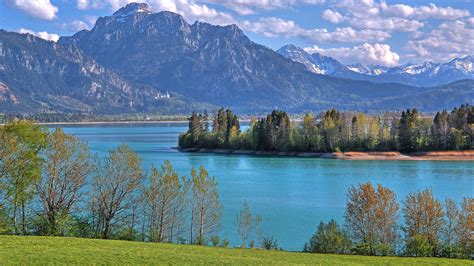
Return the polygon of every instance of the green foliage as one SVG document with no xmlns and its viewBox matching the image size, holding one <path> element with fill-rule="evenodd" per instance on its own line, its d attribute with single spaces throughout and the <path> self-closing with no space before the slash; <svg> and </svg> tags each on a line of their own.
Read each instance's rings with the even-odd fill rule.
<svg viewBox="0 0 474 266">
<path fill-rule="evenodd" d="M 428 236 L 424 235 L 417 234 L 412 237 L 410 237 L 407 241 L 405 249 L 405 255 L 415 257 L 428 257 L 433 255 L 435 248 L 430 242 Z"/>
<path fill-rule="evenodd" d="M 380 116 L 367 116 L 362 113 L 342 113 L 334 109 L 329 110 L 316 117 L 310 113 L 306 114 L 301 122 L 290 122 L 289 116 L 283 111 L 275 110 L 270 114 L 259 119 L 253 118 L 246 132 L 241 132 L 237 117 L 229 109 L 225 110 L 222 108 L 214 115 L 212 131 L 206 130 L 207 126 L 201 121 L 203 116 L 194 112 L 189 120 L 190 124 L 188 132 L 180 136 L 178 145 L 182 148 L 196 148 L 246 150 L 257 150 L 283 152 L 331 152 L 354 151 L 389 151 L 414 152 L 432 150 L 462 150 L 474 148 L 474 107 L 467 105 L 463 105 L 450 112 L 444 111 L 438 114 L 432 119 L 422 118 L 416 109 L 403 111 L 399 117 L 392 114 L 384 114 Z"/>
<path fill-rule="evenodd" d="M 280 248 L 276 239 L 273 238 L 273 236 L 271 237 L 264 237 L 262 241 L 262 248 L 266 250 L 280 250 Z"/>
<path fill-rule="evenodd" d="M 212 238 L 210 238 L 212 246 L 217 247 L 219 245 L 220 241 L 220 237 L 216 235 L 212 236 L 210 237 Z"/>
<path fill-rule="evenodd" d="M 303 252 L 317 253 L 342 254 L 349 254 L 351 250 L 352 244 L 349 235 L 340 228 L 336 221 L 332 220 L 327 223 L 321 222 L 318 227 L 316 232 L 311 238 L 307 244 L 306 242 Z"/>
<path fill-rule="evenodd" d="M 25 207 L 34 196 L 35 190 L 34 184 L 40 179 L 43 161 L 41 154 L 46 145 L 46 134 L 43 129 L 29 121 L 13 121 L 0 128 L 0 206 L 3 200 L 7 201 L 12 211 L 13 226 L 15 233 L 21 232 L 27 235 L 27 227 Z"/>
<path fill-rule="evenodd" d="M 206 169 L 201 165 L 198 172 L 194 167 L 191 171 L 191 184 L 190 186 L 192 198 L 191 205 L 191 235 L 190 239 L 193 239 L 195 244 L 204 245 L 207 243 L 211 234 L 219 230 L 221 225 L 220 221 L 222 214 L 222 206 L 219 201 L 219 197 L 217 187 L 217 182 L 215 178 L 210 176 Z"/>
<path fill-rule="evenodd" d="M 220 247 L 228 248 L 226 247 L 228 247 L 230 243 L 229 240 L 225 239 L 224 238 L 221 242 Z"/>
</svg>

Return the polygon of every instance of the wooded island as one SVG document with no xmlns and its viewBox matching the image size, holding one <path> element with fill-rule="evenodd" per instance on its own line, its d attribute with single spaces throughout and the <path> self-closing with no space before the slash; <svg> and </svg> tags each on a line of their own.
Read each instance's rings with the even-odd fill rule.
<svg viewBox="0 0 474 266">
<path fill-rule="evenodd" d="M 287 113 L 283 111 L 275 110 L 265 117 L 257 118 L 252 118 L 249 127 L 246 131 L 242 131 L 238 117 L 229 109 L 220 108 L 212 119 L 212 128 L 210 128 L 210 117 L 208 113 L 201 114 L 193 112 L 189 120 L 189 130 L 179 136 L 179 147 L 183 149 L 191 148 L 244 150 L 272 151 L 281 152 L 336 152 L 359 151 L 396 151 L 407 153 L 426 151 L 468 150 L 474 149 L 474 107 L 469 105 L 462 105 L 449 112 L 445 110 L 437 113 L 433 118 L 422 118 L 416 108 L 404 111 L 399 115 L 389 114 L 369 116 L 363 113 L 343 112 L 333 109 L 316 116 L 311 113 L 306 114 L 301 121 L 291 121 Z"/>
</svg>

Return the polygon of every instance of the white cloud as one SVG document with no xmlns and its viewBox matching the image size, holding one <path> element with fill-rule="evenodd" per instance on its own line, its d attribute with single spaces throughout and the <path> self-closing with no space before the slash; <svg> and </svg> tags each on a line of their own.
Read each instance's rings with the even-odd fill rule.
<svg viewBox="0 0 474 266">
<path fill-rule="evenodd" d="M 395 52 L 391 51 L 391 47 L 386 44 L 375 43 L 375 44 L 364 43 L 362 45 L 349 48 L 345 47 L 325 49 L 316 46 L 305 48 L 306 51 L 310 53 L 320 53 L 324 55 L 330 56 L 335 58 L 346 64 L 356 63 L 369 64 L 377 64 L 387 66 L 395 66 L 399 64 L 400 56 Z"/>
<path fill-rule="evenodd" d="M 67 30 L 77 32 L 85 29 L 88 30 L 92 27 L 91 26 L 89 23 L 83 22 L 85 21 L 75 19 L 75 20 L 72 21 L 68 23 L 64 23 L 62 26 L 62 28 Z"/>
<path fill-rule="evenodd" d="M 466 19 L 466 22 L 470 27 L 474 27 L 474 17 L 470 17 Z"/>
<path fill-rule="evenodd" d="M 37 32 L 35 32 L 29 29 L 21 28 L 18 32 L 22 34 L 30 34 L 36 36 L 45 40 L 57 42 L 60 36 L 56 34 L 52 33 L 49 33 L 45 31 Z"/>
<path fill-rule="evenodd" d="M 424 20 L 430 19 L 453 20 L 467 17 L 471 14 L 468 10 L 452 8 L 453 7 L 439 7 L 434 4 L 423 6 L 412 6 L 404 4 L 398 4 L 388 5 L 385 1 L 363 0 L 359 1 L 349 0 L 343 0 L 334 5 L 336 12 L 342 12 L 351 26 L 363 29 L 372 29 L 392 31 L 397 31 L 414 32 L 425 25 Z"/>
<path fill-rule="evenodd" d="M 77 8 L 82 10 L 97 9 L 109 8 L 113 10 L 119 9 L 119 8 L 124 6 L 129 3 L 136 2 L 138 1 L 134 0 L 76 0 L 76 4 Z"/>
<path fill-rule="evenodd" d="M 469 10 L 457 9 L 453 8 L 449 6 L 447 7 L 439 7 L 432 3 L 427 6 L 422 6 L 412 7 L 408 5 L 400 4 L 392 5 L 388 5 L 384 2 L 381 2 L 379 7 L 384 14 L 392 15 L 406 18 L 425 19 L 433 18 L 434 19 L 441 19 L 452 20 L 461 18 L 469 16 L 470 14 Z"/>
<path fill-rule="evenodd" d="M 350 19 L 350 24 L 356 28 L 365 29 L 379 30 L 390 31 L 394 31 L 413 32 L 424 26 L 424 23 L 420 22 L 416 20 L 410 20 L 402 18 L 390 17 L 391 18 L 375 17 L 370 17 L 370 16 L 365 19 L 355 18 Z"/>
<path fill-rule="evenodd" d="M 50 0 L 5 0 L 7 5 L 15 8 L 21 11 L 34 18 L 42 19 L 47 20 L 54 20 L 57 16 L 58 8 L 50 2 Z"/>
<path fill-rule="evenodd" d="M 449 21 L 441 24 L 436 28 L 429 32 L 418 36 L 419 38 L 413 40 L 409 40 L 407 44 L 404 48 L 410 53 L 406 56 L 413 60 L 423 61 L 427 60 L 439 62 L 444 62 L 457 57 L 462 57 L 467 55 L 474 54 L 474 33 L 474 25 L 469 23 L 469 19 L 465 22 L 460 20 L 454 21 Z"/>
<path fill-rule="evenodd" d="M 149 0 L 147 1 L 155 12 L 163 11 L 171 11 L 180 14 L 191 23 L 197 20 L 203 21 L 216 24 L 230 24 L 237 23 L 233 16 L 226 12 L 219 11 L 204 4 L 199 3 L 193 0 Z M 137 1 L 135 0 L 77 0 L 76 4 L 79 9 L 99 9 L 108 8 L 115 11 L 129 3 Z"/>
<path fill-rule="evenodd" d="M 325 0 L 231 0 L 233 1 L 225 0 L 205 0 L 205 2 L 222 5 L 233 10 L 242 15 L 246 15 L 255 14 L 262 10 L 268 11 L 269 10 L 282 9 L 286 9 L 291 8 L 298 5 L 317 5 L 325 3 Z"/>
<path fill-rule="evenodd" d="M 439 7 L 434 4 L 431 4 L 427 6 L 412 6 L 404 4 L 400 4 L 388 5 L 385 1 L 363 0 L 359 1 L 349 0 L 341 0 L 336 6 L 350 13 L 356 17 L 362 17 L 368 15 L 376 15 L 386 17 L 393 17 L 417 19 L 422 19 L 422 20 L 431 18 L 436 19 L 443 19 L 452 20 L 470 16 L 470 11 L 463 9 L 457 9 L 449 6 L 445 7 Z"/>
<path fill-rule="evenodd" d="M 281 37 L 290 38 L 294 37 L 306 40 L 307 41 L 315 43 L 334 42 L 357 42 L 378 41 L 382 41 L 390 37 L 390 34 L 382 31 L 370 30 L 357 31 L 349 27 L 337 28 L 333 31 L 329 31 L 325 28 L 319 29 L 303 29 L 295 22 L 291 20 L 284 20 L 280 18 L 272 17 L 266 17 L 261 19 L 257 22 L 253 22 L 245 21 L 239 24 L 244 30 L 261 34 L 267 37 Z"/>
<path fill-rule="evenodd" d="M 233 24 L 237 23 L 233 16 L 228 13 L 219 11 L 215 9 L 211 8 L 206 5 L 202 4 L 197 4 L 193 2 L 185 0 L 181 0 L 176 6 L 176 12 L 182 15 L 186 19 L 191 22 L 193 22 L 197 20 L 217 24 L 223 25 L 228 24 Z M 168 10 L 163 8 L 160 10 Z"/>
<path fill-rule="evenodd" d="M 328 9 L 324 11 L 323 14 L 322 18 L 326 20 L 336 24 L 341 23 L 344 19 L 343 15 L 340 13 L 339 12 Z"/>
</svg>

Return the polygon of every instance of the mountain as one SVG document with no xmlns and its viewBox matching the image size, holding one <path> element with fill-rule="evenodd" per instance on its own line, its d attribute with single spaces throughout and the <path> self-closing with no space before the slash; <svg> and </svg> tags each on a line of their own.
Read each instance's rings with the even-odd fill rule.
<svg viewBox="0 0 474 266">
<path fill-rule="evenodd" d="M 367 81 L 359 81 L 312 73 L 301 64 L 288 59 L 265 46 L 254 43 L 235 25 L 217 26 L 200 22 L 189 24 L 180 15 L 170 12 L 153 13 L 147 4 L 132 3 L 120 9 L 112 15 L 99 18 L 92 30 L 84 30 L 68 37 L 61 37 L 57 43 L 42 40 L 31 35 L 0 31 L 0 112 L 74 112 L 99 114 L 148 113 L 184 114 L 194 110 L 213 109 L 219 106 L 228 106 L 241 113 L 262 113 L 278 107 L 292 112 L 315 111 L 331 108 L 366 110 L 390 110 L 413 107 L 405 103 L 423 93 L 433 93 L 431 104 L 422 105 L 424 111 L 433 111 L 445 106 L 450 108 L 460 104 L 473 101 L 474 83 L 469 81 L 456 86 L 460 91 L 451 91 L 449 103 L 436 95 L 444 93 L 444 87 L 421 88 L 395 83 L 378 84 Z M 323 73 L 337 73 L 343 65 L 327 57 L 312 55 L 313 64 Z M 340 70 L 360 75 L 350 70 Z"/>
<path fill-rule="evenodd" d="M 286 45 L 276 51 L 285 57 L 297 62 L 302 63 L 310 71 L 319 74 L 324 74 L 344 78 L 359 80 L 365 80 L 380 83 L 384 83 L 388 82 L 399 83 L 420 87 L 436 86 L 450 83 L 456 81 L 466 79 L 474 79 L 474 63 L 473 56 L 467 56 L 463 58 L 457 58 L 447 63 L 442 64 L 429 62 L 418 64 L 409 63 L 395 67 L 388 67 L 376 65 L 371 65 L 353 64 L 345 66 L 333 58 L 327 56 L 323 56 L 318 53 L 310 54 L 300 48 L 293 45 Z M 321 71 L 319 66 L 324 66 L 324 69 L 330 69 L 325 71 Z"/>
<path fill-rule="evenodd" d="M 297 62 L 302 63 L 309 70 L 314 73 L 319 74 L 331 75 L 337 72 L 345 71 L 346 67 L 343 64 L 336 60 L 330 57 L 324 56 L 318 53 L 309 54 L 301 48 L 297 47 L 293 45 L 286 45 L 276 51 L 285 57 Z"/>
<path fill-rule="evenodd" d="M 354 72 L 365 75 L 374 76 L 382 75 L 386 73 L 390 69 L 388 68 L 383 66 L 375 65 L 363 65 L 359 63 L 355 64 L 347 65 L 346 68 L 351 71 Z M 350 74 L 354 75 L 353 73 Z"/>
<path fill-rule="evenodd" d="M 59 43 L 63 45 L 75 45 L 99 62 L 132 82 L 165 88 L 170 91 L 183 94 L 201 101 L 219 105 L 242 107 L 241 109 L 266 109 L 278 106 L 297 106 L 305 98 L 315 97 L 327 101 L 339 92 L 330 89 L 324 90 L 315 84 L 324 83 L 323 80 L 305 71 L 302 66 L 280 56 L 270 49 L 250 41 L 236 25 L 216 26 L 199 22 L 190 25 L 180 15 L 169 12 L 151 13 L 130 11 L 136 9 L 136 4 L 130 4 L 108 17 L 99 18 L 94 28 L 90 31 L 83 31 L 71 37 L 60 38 Z"/>
<path fill-rule="evenodd" d="M 29 34 L 19 34 L 0 30 L 0 111 L 21 112 L 109 113 L 107 114 L 130 113 L 144 111 L 165 110 L 169 109 L 168 103 L 157 96 L 167 93 L 155 87 L 132 83 L 123 78 L 115 72 L 105 67 L 86 55 L 78 48 L 72 45 L 61 45 L 41 39 Z M 190 105 L 190 103 L 179 100 L 182 96 L 173 94 L 175 107 L 177 109 Z"/>
</svg>

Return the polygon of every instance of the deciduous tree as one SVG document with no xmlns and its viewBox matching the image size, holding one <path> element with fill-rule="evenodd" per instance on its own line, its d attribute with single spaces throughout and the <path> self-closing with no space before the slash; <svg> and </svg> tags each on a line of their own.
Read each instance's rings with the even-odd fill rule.
<svg viewBox="0 0 474 266">
<path fill-rule="evenodd" d="M 432 255 L 434 256 L 438 250 L 439 246 L 440 236 L 445 222 L 444 217 L 444 213 L 441 202 L 434 198 L 433 192 L 430 190 L 425 190 L 409 194 L 403 203 L 403 214 L 405 221 L 405 230 L 407 242 L 410 242 L 412 238 L 418 235 L 425 236 L 430 244 L 434 247 Z"/>
<path fill-rule="evenodd" d="M 194 243 L 202 245 L 206 243 L 208 237 L 220 229 L 220 219 L 222 215 L 222 207 L 219 201 L 217 186 L 217 183 L 214 177 L 210 177 L 206 169 L 202 165 L 199 170 L 199 173 L 193 168 L 191 172 L 191 191 L 192 195 L 191 208 L 191 239 Z"/>
<path fill-rule="evenodd" d="M 52 235 L 62 235 L 60 224 L 60 220 L 68 218 L 71 210 L 78 201 L 82 200 L 83 190 L 87 177 L 91 171 L 91 163 L 89 158 L 88 145 L 73 136 L 65 134 L 60 128 L 49 134 L 47 138 L 47 147 L 45 151 L 45 163 L 41 179 L 36 184 L 36 190 L 42 205 L 42 211 L 48 223 L 48 233 Z"/>
<path fill-rule="evenodd" d="M 128 211 L 131 206 L 134 202 L 136 192 L 140 185 L 143 178 L 142 171 L 140 165 L 141 161 L 138 155 L 134 152 L 127 145 L 123 144 L 116 149 L 109 151 L 108 155 L 99 166 L 97 172 L 93 178 L 92 200 L 93 208 L 97 213 L 101 232 L 101 237 L 105 239 L 110 238 L 113 222 L 120 215 Z"/>
</svg>

